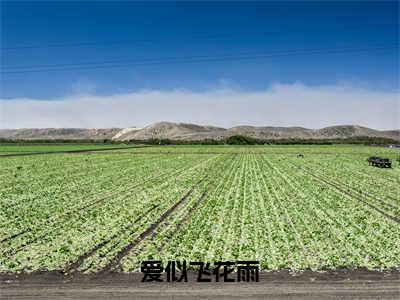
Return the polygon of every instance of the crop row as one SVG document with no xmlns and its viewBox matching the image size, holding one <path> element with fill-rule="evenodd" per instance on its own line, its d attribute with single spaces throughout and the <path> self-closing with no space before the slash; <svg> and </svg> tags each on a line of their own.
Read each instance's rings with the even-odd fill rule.
<svg viewBox="0 0 400 300">
<path fill-rule="evenodd" d="M 227 174 L 221 187 L 212 191 L 186 224 L 181 227 L 173 236 L 159 234 L 143 243 L 142 247 L 128 255 L 124 261 L 123 269 L 127 271 L 138 270 L 140 261 L 149 258 L 165 260 L 178 259 L 207 261 L 248 259 L 257 259 L 261 261 L 263 269 L 272 270 L 286 268 L 297 270 L 309 268 L 314 269 L 344 267 L 390 268 L 399 266 L 399 224 L 387 219 L 354 198 L 318 181 L 279 156 L 242 155 L 238 157 L 234 167 L 226 170 Z M 158 251 L 158 245 L 162 245 L 163 252 Z"/>
<path fill-rule="evenodd" d="M 107 253 L 112 257 L 113 252 L 118 251 L 118 247 L 129 241 L 132 234 L 140 233 L 141 229 L 153 221 L 169 205 L 178 199 L 207 169 L 221 159 L 220 157 L 210 157 L 188 167 L 177 175 L 167 174 L 158 181 L 153 181 L 148 184 L 140 185 L 133 191 L 126 190 L 110 197 L 100 205 L 83 210 L 71 215 L 56 224 L 43 225 L 23 235 L 10 240 L 1 245 L 2 266 L 7 269 L 18 270 L 34 270 L 39 267 L 49 269 L 64 268 L 65 264 L 73 263 L 74 259 L 83 255 L 100 243 L 119 232 L 117 240 L 110 244 Z M 155 208 L 136 222 L 132 222 L 150 208 Z M 131 228 L 126 228 L 127 224 L 131 224 Z M 101 260 L 96 263 L 101 266 Z M 127 232 L 132 232 L 129 236 Z"/>
<path fill-rule="evenodd" d="M 398 165 L 391 170 L 376 169 L 365 164 L 364 156 L 359 153 L 370 149 L 338 147 L 338 154 L 322 155 L 317 151 L 334 151 L 328 147 L 314 148 L 301 159 L 291 153 L 306 147 L 294 147 L 277 154 L 271 152 L 263 154 L 260 147 L 249 148 L 239 147 L 237 152 L 229 150 L 222 154 L 214 154 L 207 147 L 205 153 L 187 154 L 182 152 L 142 154 L 127 149 L 116 155 L 52 155 L 47 162 L 43 157 L 19 158 L 4 158 L 0 161 L 8 171 L 19 172 L 17 177 L 1 172 L 0 199 L 0 272 L 13 272 L 43 270 L 61 270 L 65 273 L 115 271 L 133 272 L 139 270 L 141 261 L 149 259 L 198 261 L 259 260 L 263 270 L 289 269 L 293 270 L 334 268 L 338 267 L 380 269 L 398 268 L 400 264 L 400 224 L 396 221 L 399 216 L 399 188 Z M 35 173 L 43 167 L 41 175 Z"/>
<path fill-rule="evenodd" d="M 134 159 L 126 159 L 119 163 L 109 163 L 109 167 L 89 169 L 86 176 L 75 177 L 75 181 L 70 181 L 68 175 L 61 175 L 66 177 L 64 184 L 56 180 L 44 180 L 37 178 L 36 180 L 43 183 L 41 188 L 26 186 L 26 191 L 21 194 L 17 191 L 13 190 L 2 194 L 1 226 L 0 237 L 6 237 L 13 233 L 18 232 L 34 225 L 38 222 L 40 223 L 51 218 L 55 218 L 68 212 L 81 207 L 85 207 L 89 203 L 95 203 L 102 198 L 125 192 L 132 187 L 140 185 L 152 178 L 158 178 L 169 173 L 173 173 L 190 166 L 198 160 L 204 160 L 208 157 L 178 156 L 173 163 L 168 159 L 161 157 L 155 157 L 150 161 L 145 157 L 141 157 Z M 59 168 L 59 173 L 64 174 L 63 170 Z"/>
</svg>

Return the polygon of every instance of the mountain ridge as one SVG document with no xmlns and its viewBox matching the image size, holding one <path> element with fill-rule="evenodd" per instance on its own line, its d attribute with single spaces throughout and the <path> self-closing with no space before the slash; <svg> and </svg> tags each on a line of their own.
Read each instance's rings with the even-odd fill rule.
<svg viewBox="0 0 400 300">
<path fill-rule="evenodd" d="M 137 127 L 119 128 L 95 128 L 91 129 L 81 128 L 54 128 L 0 129 L 0 139 L 11 139 L 32 140 L 47 139 L 51 140 L 58 139 L 69 139 L 78 140 L 91 139 L 95 140 L 110 139 L 118 141 L 158 139 L 187 140 L 185 141 L 211 139 L 220 140 L 233 135 L 242 135 L 262 139 L 286 139 L 290 138 L 305 139 L 336 139 L 358 137 L 372 137 L 389 138 L 400 141 L 400 130 L 377 130 L 357 125 L 340 125 L 330 126 L 318 129 L 311 129 L 297 126 L 287 127 L 261 126 L 241 125 L 228 128 L 213 126 L 188 123 L 158 122 L 141 128 Z"/>
</svg>

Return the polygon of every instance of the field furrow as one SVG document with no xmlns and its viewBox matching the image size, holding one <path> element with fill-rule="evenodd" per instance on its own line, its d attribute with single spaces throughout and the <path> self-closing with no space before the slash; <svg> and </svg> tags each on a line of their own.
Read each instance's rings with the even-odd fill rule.
<svg viewBox="0 0 400 300">
<path fill-rule="evenodd" d="M 381 155 L 393 159 L 397 153 L 390 150 L 376 147 L 342 146 L 168 146 L 150 148 L 117 150 L 107 154 L 59 154 L 0 158 L 0 272 L 60 271 L 66 274 L 84 273 L 137 272 L 143 260 L 180 261 L 201 261 L 213 263 L 217 261 L 259 260 L 262 270 L 316 271 L 339 268 L 395 269 L 400 266 L 400 199 L 399 194 L 400 166 L 394 162 L 391 169 L 380 169 L 367 165 L 366 156 Z"/>
</svg>

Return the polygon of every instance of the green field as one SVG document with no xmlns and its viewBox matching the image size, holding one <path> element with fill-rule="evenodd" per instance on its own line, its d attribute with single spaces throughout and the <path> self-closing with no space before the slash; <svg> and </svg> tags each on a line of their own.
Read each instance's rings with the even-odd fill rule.
<svg viewBox="0 0 400 300">
<path fill-rule="evenodd" d="M 262 270 L 290 269 L 296 271 L 307 269 L 317 270 L 339 268 L 398 269 L 400 264 L 400 169 L 395 149 L 360 146 L 303 146 L 168 146 L 85 153 L 5 157 L 0 159 L 0 272 L 30 272 L 38 270 L 61 270 L 68 273 L 110 271 L 134 272 L 139 270 L 141 261 L 149 259 L 198 261 L 259 260 Z M 365 159 L 373 155 L 391 158 L 393 166 L 390 170 L 369 166 Z"/>
<path fill-rule="evenodd" d="M 30 153 L 53 152 L 62 152 L 86 150 L 107 149 L 115 148 L 132 147 L 132 145 L 119 144 L 91 143 L 84 144 L 78 143 L 29 143 L 22 144 L 18 143 L 0 143 L 0 155 L 23 154 Z"/>
</svg>

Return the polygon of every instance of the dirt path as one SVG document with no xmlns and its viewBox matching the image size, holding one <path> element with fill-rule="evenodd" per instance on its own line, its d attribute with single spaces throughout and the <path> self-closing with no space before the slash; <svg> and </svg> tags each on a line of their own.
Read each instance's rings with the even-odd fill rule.
<svg viewBox="0 0 400 300">
<path fill-rule="evenodd" d="M 291 275 L 285 271 L 268 273 L 260 272 L 260 283 L 195 283 L 195 274 L 189 274 L 188 283 L 141 283 L 142 274 L 128 274 L 113 273 L 97 275 L 84 275 L 78 274 L 74 277 L 67 279 L 58 273 L 43 273 L 39 274 L 14 276 L 0 275 L 0 298 L 5 299 L 110 299 L 114 297 L 121 299 L 185 299 L 192 298 L 212 299 L 216 298 L 221 299 L 352 299 L 400 299 L 400 271 L 394 271 L 385 273 L 361 270 L 348 271 L 343 270 L 333 272 L 317 273 L 309 271 L 296 276 Z"/>
</svg>

